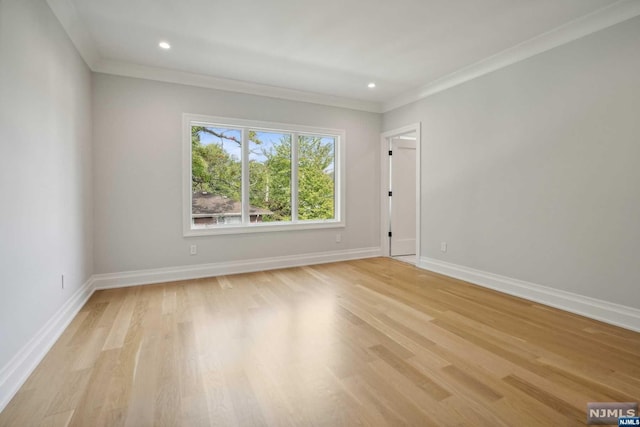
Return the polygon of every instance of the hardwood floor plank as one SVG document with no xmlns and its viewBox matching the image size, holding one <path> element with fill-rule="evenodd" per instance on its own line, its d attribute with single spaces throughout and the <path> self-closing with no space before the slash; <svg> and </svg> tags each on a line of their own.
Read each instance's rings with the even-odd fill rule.
<svg viewBox="0 0 640 427">
<path fill-rule="evenodd" d="M 400 415 L 406 424 L 416 426 L 436 426 L 440 424 L 428 416 L 425 408 L 419 406 L 411 400 L 403 393 L 404 388 L 401 384 L 404 377 L 398 375 L 392 376 L 384 376 L 377 371 L 371 364 L 366 364 L 360 370 L 359 374 L 367 388 L 389 408 L 394 412 Z"/>
<path fill-rule="evenodd" d="M 72 416 L 69 420 L 70 425 L 75 425 L 79 426 L 88 425 L 96 425 L 108 392 L 108 388 L 103 385 L 108 384 L 114 369 L 117 363 L 120 349 L 106 351 L 101 353 L 91 371 L 87 388 L 82 395 L 81 399 L 72 411 Z"/>
<path fill-rule="evenodd" d="M 540 388 L 515 375 L 510 375 L 502 379 L 508 384 L 519 389 L 550 408 L 578 422 L 584 420 L 585 416 L 584 411 L 571 405 L 566 401 L 557 397 L 548 391 Z"/>
<path fill-rule="evenodd" d="M 503 396 L 489 386 L 480 381 L 473 376 L 460 369 L 454 365 L 449 365 L 442 369 L 445 373 L 455 381 L 460 383 L 480 397 L 489 401 L 495 401 L 501 399 Z"/>
<path fill-rule="evenodd" d="M 49 416 L 43 419 L 42 423 L 40 423 L 39 427 L 66 427 L 70 425 L 71 419 L 74 414 L 74 410 L 64 412 Z"/>
<path fill-rule="evenodd" d="M 225 381 L 229 389 L 234 411 L 240 425 L 245 426 L 262 426 L 267 425 L 249 379 L 244 371 L 239 369 L 225 371 Z"/>
<path fill-rule="evenodd" d="M 387 363 L 399 373 L 404 376 L 416 386 L 437 401 L 439 401 L 451 395 L 444 387 L 435 382 L 430 378 L 423 374 L 417 369 L 381 345 L 378 345 L 370 348 L 379 358 Z"/>
<path fill-rule="evenodd" d="M 91 375 L 91 369 L 83 369 L 85 370 L 71 371 L 67 373 L 65 381 L 59 389 L 54 392 L 55 397 L 51 402 L 46 412 L 47 416 L 69 411 L 74 410 L 82 399 Z"/>
<path fill-rule="evenodd" d="M 408 425 L 406 420 L 398 413 L 385 403 L 384 399 L 376 395 L 375 391 L 363 382 L 360 377 L 356 375 L 339 380 L 340 382 L 350 395 L 355 397 L 360 404 L 363 415 L 360 416 L 361 419 L 372 420 L 375 425 L 380 425 L 401 426 Z"/>
<path fill-rule="evenodd" d="M 100 291 L 92 296 L 0 416 L 0 427 L 27 426 L 356 426 L 467 426 L 564 426 L 585 425 L 587 401 L 640 401 L 640 334 L 419 269 L 389 258 L 370 259 Z"/>
<path fill-rule="evenodd" d="M 114 320 L 111 325 L 104 325 L 106 326 L 110 326 L 109 330 L 109 334 L 106 339 L 102 350 L 107 350 L 119 348 L 123 346 L 126 335 L 129 328 L 135 305 L 135 301 L 134 298 L 127 298 L 125 293 L 123 296 L 123 304 L 121 304 Z M 126 291 L 133 292 L 131 288 Z"/>
</svg>

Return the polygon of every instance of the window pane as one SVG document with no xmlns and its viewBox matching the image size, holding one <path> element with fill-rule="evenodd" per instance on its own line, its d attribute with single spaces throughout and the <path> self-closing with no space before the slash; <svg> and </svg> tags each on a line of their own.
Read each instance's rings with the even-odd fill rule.
<svg viewBox="0 0 640 427">
<path fill-rule="evenodd" d="M 334 137 L 306 135 L 299 135 L 298 162 L 298 220 L 326 220 L 335 218 L 335 151 L 336 141 Z"/>
<path fill-rule="evenodd" d="M 199 126 L 192 126 L 191 130 L 192 144 L 192 228 L 203 228 L 218 224 L 241 224 L 242 220 L 241 175 L 241 155 L 242 133 L 241 129 Z"/>
<path fill-rule="evenodd" d="M 249 130 L 249 176 L 250 222 L 272 222 L 291 221 L 291 143 L 292 139 L 291 134 Z"/>
</svg>

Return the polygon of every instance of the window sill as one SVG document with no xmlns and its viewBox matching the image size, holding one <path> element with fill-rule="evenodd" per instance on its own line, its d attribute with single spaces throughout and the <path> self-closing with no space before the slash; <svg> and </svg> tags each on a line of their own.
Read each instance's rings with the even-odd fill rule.
<svg viewBox="0 0 640 427">
<path fill-rule="evenodd" d="M 215 226 L 207 228 L 199 228 L 184 230 L 184 237 L 192 237 L 216 235 L 227 235 L 272 232 L 294 231 L 320 229 L 345 228 L 345 223 L 338 221 L 321 221 L 317 222 L 302 222 L 282 224 L 266 223 L 247 225 L 229 225 Z"/>
</svg>

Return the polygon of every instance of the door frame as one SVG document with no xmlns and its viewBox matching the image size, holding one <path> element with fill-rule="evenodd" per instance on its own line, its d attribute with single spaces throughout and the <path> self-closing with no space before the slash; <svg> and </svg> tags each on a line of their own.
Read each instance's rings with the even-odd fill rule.
<svg viewBox="0 0 640 427">
<path fill-rule="evenodd" d="M 381 192 L 381 254 L 390 258 L 390 239 L 388 235 L 391 227 L 390 220 L 390 206 L 388 193 L 390 189 L 390 178 L 389 157 L 388 152 L 391 146 L 391 140 L 396 137 L 415 132 L 416 136 L 416 265 L 419 264 L 421 256 L 421 244 L 420 240 L 421 232 L 421 164 L 421 122 L 415 123 L 381 133 L 381 180 L 380 184 Z"/>
</svg>

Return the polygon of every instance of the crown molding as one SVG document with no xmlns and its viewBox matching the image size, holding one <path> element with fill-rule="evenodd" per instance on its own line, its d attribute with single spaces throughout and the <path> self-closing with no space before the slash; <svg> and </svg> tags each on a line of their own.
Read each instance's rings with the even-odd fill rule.
<svg viewBox="0 0 640 427">
<path fill-rule="evenodd" d="M 91 68 L 94 72 L 166 82 L 241 93 L 324 105 L 377 113 L 381 113 L 381 103 L 365 101 L 297 90 L 217 77 L 206 75 L 175 70 L 114 61 L 100 60 Z"/>
<path fill-rule="evenodd" d="M 173 83 L 228 91 L 317 104 L 377 113 L 381 113 L 381 103 L 291 89 L 216 77 L 208 75 L 192 73 L 168 69 L 114 61 L 102 58 L 98 50 L 89 30 L 81 19 L 74 5 L 72 0 L 46 0 L 48 5 L 63 27 L 89 68 L 94 72 Z"/>
<path fill-rule="evenodd" d="M 382 112 L 387 112 L 427 97 L 518 62 L 604 29 L 640 15 L 640 0 L 621 0 L 611 5 L 593 12 L 533 38 L 523 42 L 431 82 L 425 85 L 383 103 Z"/>
<path fill-rule="evenodd" d="M 71 0 L 46 0 L 49 7 L 57 18 L 85 62 L 92 71 L 100 59 L 99 53 L 96 47 L 96 44 L 87 28 L 81 20 L 73 3 Z"/>
<path fill-rule="evenodd" d="M 216 77 L 207 75 L 108 60 L 101 58 L 91 34 L 81 20 L 71 0 L 46 0 L 50 8 L 58 19 L 90 69 L 95 72 L 181 84 L 269 97 L 317 104 L 377 113 L 384 113 L 427 97 L 536 55 L 640 15 L 640 0 L 620 0 L 610 5 L 484 59 L 382 103 L 354 99 Z"/>
</svg>

